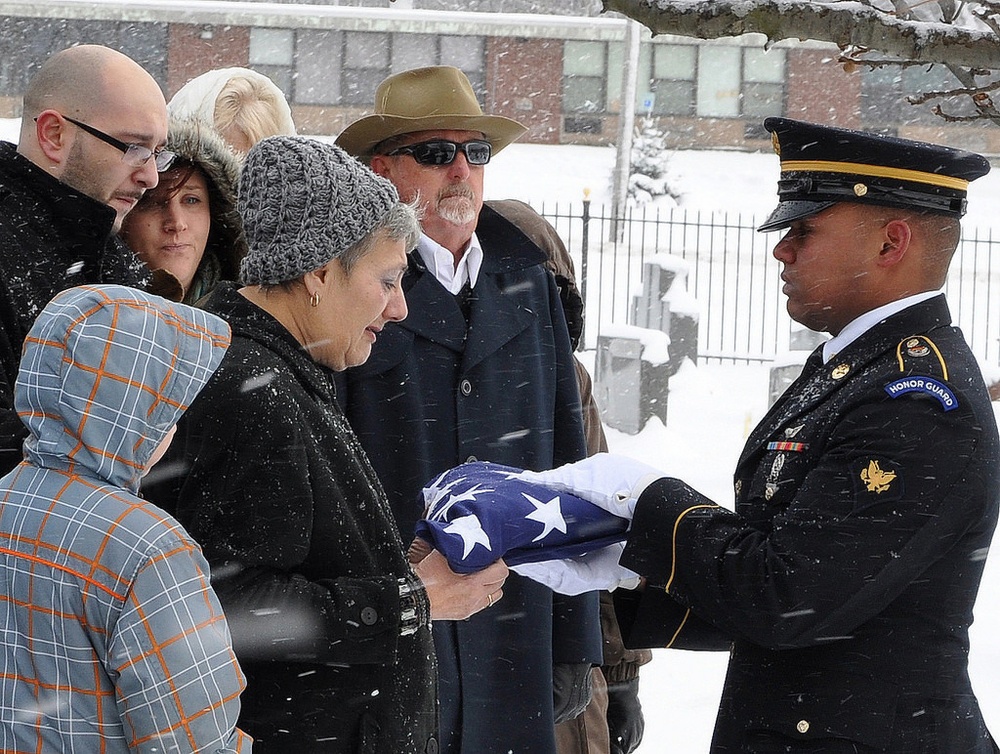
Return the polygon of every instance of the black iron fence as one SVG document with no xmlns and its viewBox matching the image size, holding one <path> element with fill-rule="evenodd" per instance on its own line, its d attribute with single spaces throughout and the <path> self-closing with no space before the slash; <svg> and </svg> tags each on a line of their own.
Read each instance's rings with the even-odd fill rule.
<svg viewBox="0 0 1000 754">
<path fill-rule="evenodd" d="M 629 208 L 623 219 L 616 220 L 608 208 L 585 201 L 567 204 L 543 204 L 536 208 L 555 226 L 571 251 L 587 307 L 587 323 L 584 338 L 585 348 L 593 349 L 601 329 L 620 324 L 632 324 L 633 297 L 639 292 L 643 264 L 666 254 L 670 259 L 658 258 L 686 277 L 686 296 L 679 296 L 670 306 L 694 310 L 698 318 L 698 355 L 700 360 L 768 361 L 790 348 L 801 328 L 788 318 L 779 278 L 781 266 L 770 253 L 782 234 L 756 232 L 755 227 L 763 219 L 749 214 L 677 209 Z M 985 364 L 1000 365 L 1000 227 L 966 227 L 945 288 L 955 322 L 961 327 L 975 354 Z"/>
</svg>

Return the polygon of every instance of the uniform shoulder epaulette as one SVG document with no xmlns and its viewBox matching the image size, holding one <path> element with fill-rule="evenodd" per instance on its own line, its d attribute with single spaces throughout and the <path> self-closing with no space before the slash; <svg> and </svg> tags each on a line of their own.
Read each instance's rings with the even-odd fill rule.
<svg viewBox="0 0 1000 754">
<path fill-rule="evenodd" d="M 896 347 L 895 354 L 900 374 L 885 385 L 885 391 L 890 397 L 894 398 L 913 393 L 919 393 L 937 399 L 946 412 L 958 407 L 957 397 L 947 383 L 949 378 L 947 364 L 945 358 L 931 338 L 925 335 L 913 335 L 902 339 Z"/>
</svg>

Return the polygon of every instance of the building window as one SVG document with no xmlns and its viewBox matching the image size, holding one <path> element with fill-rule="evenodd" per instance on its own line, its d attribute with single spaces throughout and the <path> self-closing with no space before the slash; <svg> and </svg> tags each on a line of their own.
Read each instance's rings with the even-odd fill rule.
<svg viewBox="0 0 1000 754">
<path fill-rule="evenodd" d="M 339 102 L 341 97 L 341 77 L 330 73 L 341 70 L 343 46 L 342 32 L 326 30 L 303 30 L 298 33 L 298 41 L 297 72 L 295 82 L 295 101 L 302 104 L 330 104 Z"/>
<path fill-rule="evenodd" d="M 694 114 L 695 102 L 695 87 L 697 75 L 697 47 L 693 45 L 683 45 L 664 44 L 653 46 L 650 93 L 652 97 L 652 113 L 659 115 L 671 115 L 688 116 Z"/>
<path fill-rule="evenodd" d="M 481 37 L 445 36 L 440 36 L 439 64 L 453 66 L 462 70 L 468 78 L 477 96 L 481 102 L 485 100 L 486 86 L 484 65 L 485 53 L 485 40 Z"/>
<path fill-rule="evenodd" d="M 293 77 L 295 53 L 295 31 L 288 29 L 252 28 L 250 33 L 249 56 L 250 67 L 272 79 L 290 100 L 293 95 Z"/>
<path fill-rule="evenodd" d="M 341 102 L 345 104 L 370 105 L 374 98 L 374 93 L 379 83 L 389 75 L 389 65 L 391 50 L 391 34 L 381 32 L 358 32 L 350 31 L 344 33 L 344 52 L 342 74 Z"/>
<path fill-rule="evenodd" d="M 605 112 L 605 85 L 607 73 L 606 58 L 606 45 L 602 42 L 580 41 L 567 41 L 564 46 L 563 71 L 563 113 L 571 114 Z"/>
<path fill-rule="evenodd" d="M 970 97 L 949 97 L 914 106 L 907 98 L 918 93 L 935 91 L 942 92 L 961 88 L 960 82 L 948 68 L 941 64 L 903 68 L 897 75 L 900 87 L 898 95 L 901 102 L 899 121 L 906 123 L 916 123 L 939 126 L 945 121 L 932 110 L 935 105 L 941 105 L 944 111 L 951 116 L 964 117 L 975 117 L 978 111 Z M 974 125 L 985 125 L 986 120 Z"/>
<path fill-rule="evenodd" d="M 481 100 L 485 92 L 485 42 L 483 37 L 445 36 L 398 32 L 320 31 L 303 30 L 298 33 L 296 54 L 297 72 L 295 101 L 303 104 L 354 105 L 370 107 L 379 84 L 390 75 L 415 68 L 436 65 L 452 65 L 464 71 Z M 267 66 L 254 65 L 263 71 Z"/>
<path fill-rule="evenodd" d="M 294 31 L 286 29 L 252 28 L 250 38 L 249 63 L 256 65 L 270 65 L 285 66 L 292 65 L 294 54 Z"/>
<path fill-rule="evenodd" d="M 433 35 L 409 33 L 393 33 L 392 38 L 392 51 L 391 70 L 393 74 L 416 68 L 437 65 L 438 55 L 437 37 Z"/>
<path fill-rule="evenodd" d="M 706 45 L 698 47 L 697 93 L 696 98 L 696 115 L 703 117 L 716 117 L 733 118 L 740 115 L 740 97 L 741 51 L 739 47 L 718 45 Z"/>
<path fill-rule="evenodd" d="M 760 118 L 781 115 L 784 111 L 785 51 L 776 49 L 768 51 L 757 48 L 743 48 L 743 65 L 742 116 Z"/>
</svg>

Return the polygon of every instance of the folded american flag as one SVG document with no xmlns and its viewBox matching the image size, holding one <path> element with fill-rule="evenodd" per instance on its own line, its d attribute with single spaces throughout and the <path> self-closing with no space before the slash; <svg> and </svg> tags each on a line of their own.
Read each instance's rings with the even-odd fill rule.
<svg viewBox="0 0 1000 754">
<path fill-rule="evenodd" d="M 567 558 L 583 554 L 625 539 L 628 520 L 615 516 L 580 498 L 518 479 L 519 469 L 485 462 L 472 462 L 457 467 L 438 476 L 422 490 L 426 510 L 425 518 L 417 522 L 416 534 L 429 542 L 445 556 L 454 571 L 464 573 L 476 572 L 501 558 L 509 565 Z"/>
</svg>

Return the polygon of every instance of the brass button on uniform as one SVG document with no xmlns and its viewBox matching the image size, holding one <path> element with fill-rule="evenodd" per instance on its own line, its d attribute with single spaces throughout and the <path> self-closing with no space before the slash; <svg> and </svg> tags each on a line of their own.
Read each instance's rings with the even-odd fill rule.
<svg viewBox="0 0 1000 754">
<path fill-rule="evenodd" d="M 796 725 L 796 729 L 798 733 L 803 734 L 807 733 L 810 727 L 810 723 L 806 720 L 800 720 Z"/>
<path fill-rule="evenodd" d="M 833 369 L 831 373 L 831 377 L 836 380 L 840 380 L 848 374 L 851 368 L 849 364 L 843 363 L 838 365 Z"/>
</svg>

